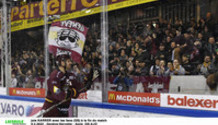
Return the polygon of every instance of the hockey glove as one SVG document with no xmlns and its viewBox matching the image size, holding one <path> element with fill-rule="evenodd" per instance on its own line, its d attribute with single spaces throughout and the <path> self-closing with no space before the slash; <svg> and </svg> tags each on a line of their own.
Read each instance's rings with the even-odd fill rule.
<svg viewBox="0 0 218 125">
<path fill-rule="evenodd" d="M 84 82 L 86 90 L 89 90 L 90 89 L 92 84 L 93 84 L 93 82 L 99 75 L 98 71 L 96 70 L 93 72 L 92 68 L 90 72 L 88 79 L 86 76 L 84 79 L 85 82 Z"/>
<path fill-rule="evenodd" d="M 75 88 L 70 88 L 69 90 L 68 88 L 67 99 L 69 98 L 73 98 L 76 99 L 79 95 L 78 89 L 77 91 Z"/>
</svg>

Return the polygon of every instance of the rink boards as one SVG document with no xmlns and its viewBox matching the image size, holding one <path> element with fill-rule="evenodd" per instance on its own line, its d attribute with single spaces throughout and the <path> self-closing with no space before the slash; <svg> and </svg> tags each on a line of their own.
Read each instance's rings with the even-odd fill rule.
<svg viewBox="0 0 218 125">
<path fill-rule="evenodd" d="M 187 117 L 218 117 L 218 113 L 217 108 L 218 98 L 215 96 L 209 96 L 191 95 L 185 94 L 187 95 L 177 94 L 160 94 L 160 99 L 159 106 L 149 106 L 121 104 L 109 103 L 101 103 L 101 91 L 88 91 L 88 93 L 82 97 L 84 99 L 76 100 L 72 100 L 71 105 L 78 106 L 78 117 L 136 117 L 174 117 L 178 116 Z M 23 97 L 13 96 L 0 95 L 0 117 L 35 117 L 39 113 L 45 99 L 41 98 Z"/>
</svg>

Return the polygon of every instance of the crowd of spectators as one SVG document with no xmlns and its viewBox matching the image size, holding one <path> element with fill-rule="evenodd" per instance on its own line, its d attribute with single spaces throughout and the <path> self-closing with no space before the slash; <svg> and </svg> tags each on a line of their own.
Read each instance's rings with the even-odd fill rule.
<svg viewBox="0 0 218 125">
<path fill-rule="evenodd" d="M 12 57 L 12 65 L 11 69 L 12 87 L 18 87 L 31 88 L 35 88 L 36 81 L 37 83 L 38 81 L 41 85 L 40 80 L 40 78 L 44 78 L 45 76 L 44 57 L 43 50 L 37 51 L 38 52 L 31 51 L 27 50 L 29 51 L 17 51 L 15 57 Z"/>
<path fill-rule="evenodd" d="M 218 45 L 218 40 L 215 35 L 215 24 L 210 13 L 208 13 L 205 19 L 202 18 L 198 21 L 192 18 L 190 22 L 184 23 L 180 20 L 176 20 L 174 24 L 166 20 L 160 19 L 157 21 L 153 21 L 149 23 L 141 22 L 126 24 L 127 23 L 114 25 L 109 24 L 109 44 L 108 48 L 109 52 L 109 66 L 107 71 L 110 77 L 116 77 L 120 73 L 120 69 L 123 69 L 127 75 L 140 76 L 158 76 L 181 75 L 207 75 L 210 73 L 217 71 Z M 44 56 L 43 45 L 42 48 L 37 51 L 33 51 L 29 50 L 16 53 L 12 59 L 12 80 L 16 79 L 18 84 L 14 84 L 14 87 L 34 87 L 34 78 L 46 76 L 45 75 Z M 76 64 L 73 66 L 73 70 L 76 74 L 81 75 L 85 74 L 91 66 L 100 71 L 102 66 L 101 43 L 100 37 L 101 35 L 100 28 L 95 29 L 90 29 L 87 35 L 82 57 L 81 64 Z M 50 71 L 55 68 L 55 63 L 54 58 L 49 59 Z"/>
<path fill-rule="evenodd" d="M 132 23 L 129 25 L 118 24 L 117 26 L 110 26 L 109 31 L 109 72 L 110 76 L 116 76 L 120 73 L 120 68 L 125 68 L 125 72 L 130 75 L 139 76 L 143 76 L 147 75 L 154 76 L 185 75 L 203 75 L 207 76 L 209 74 L 217 71 L 218 45 L 218 40 L 215 35 L 215 24 L 213 19 L 211 13 L 208 13 L 206 19 L 201 18 L 198 22 L 193 19 L 192 18 L 190 22 L 184 23 L 180 20 L 176 20 L 175 23 L 171 23 L 168 21 L 160 19 L 159 21 L 154 21 L 150 23 L 139 22 L 137 23 Z"/>
</svg>

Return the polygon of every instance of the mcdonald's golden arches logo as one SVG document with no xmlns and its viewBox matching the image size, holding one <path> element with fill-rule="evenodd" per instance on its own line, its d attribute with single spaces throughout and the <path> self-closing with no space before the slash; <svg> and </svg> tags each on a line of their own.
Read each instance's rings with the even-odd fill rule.
<svg viewBox="0 0 218 125">
<path fill-rule="evenodd" d="M 16 90 L 14 88 L 13 90 L 13 94 L 16 94 Z"/>
<path fill-rule="evenodd" d="M 37 95 L 41 95 L 41 93 L 38 89 L 36 93 Z"/>
<path fill-rule="evenodd" d="M 114 93 L 110 93 L 108 97 L 108 100 L 116 100 L 116 97 Z"/>
</svg>

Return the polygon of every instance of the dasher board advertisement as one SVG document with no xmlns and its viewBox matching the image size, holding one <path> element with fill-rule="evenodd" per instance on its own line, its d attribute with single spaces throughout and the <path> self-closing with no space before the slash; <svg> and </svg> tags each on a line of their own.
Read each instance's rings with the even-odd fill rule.
<svg viewBox="0 0 218 125">
<path fill-rule="evenodd" d="M 178 108 L 191 109 L 208 110 L 218 111 L 218 97 L 216 96 L 198 95 L 194 95 L 172 94 L 161 94 L 161 107 L 169 107 Z"/>
<path fill-rule="evenodd" d="M 41 89 L 29 88 L 9 88 L 9 95 L 14 96 L 18 96 L 33 97 L 37 97 L 44 98 L 45 96 L 45 89 Z"/>
<path fill-rule="evenodd" d="M 160 94 L 158 93 L 143 93 L 127 92 L 119 92 L 109 91 L 108 94 L 108 102 L 113 103 L 115 103 L 130 104 L 137 105 L 154 106 L 160 106 Z"/>
<path fill-rule="evenodd" d="M 21 101 L 5 99 L 1 99 L 0 106 L 0 116 L 3 117 L 33 117 L 38 114 L 41 110 L 43 103 L 34 102 L 26 101 Z"/>
</svg>

